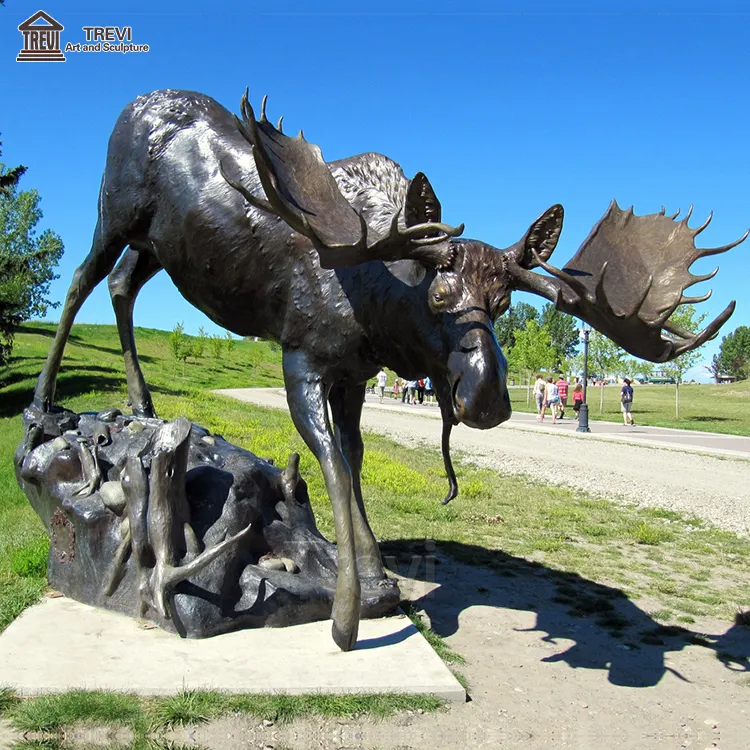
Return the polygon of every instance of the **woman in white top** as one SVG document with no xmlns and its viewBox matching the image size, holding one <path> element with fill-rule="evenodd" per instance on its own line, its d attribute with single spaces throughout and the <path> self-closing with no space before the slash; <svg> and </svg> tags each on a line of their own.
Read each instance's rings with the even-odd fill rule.
<svg viewBox="0 0 750 750">
<path fill-rule="evenodd" d="M 540 421 L 543 421 L 547 408 L 550 408 L 553 418 L 553 424 L 556 424 L 557 418 L 557 413 L 556 406 L 559 401 L 558 389 L 552 378 L 554 377 L 549 377 L 545 385 L 544 396 L 544 404 L 542 408 L 541 417 Z"/>
<path fill-rule="evenodd" d="M 546 384 L 540 373 L 538 374 L 535 382 L 533 391 L 537 410 L 537 419 L 541 420 L 542 411 L 545 399 L 545 386 Z"/>
<path fill-rule="evenodd" d="M 381 368 L 376 377 L 379 394 L 379 399 L 381 404 L 383 403 L 384 399 L 385 388 L 387 384 L 387 374 L 384 369 Z"/>
</svg>

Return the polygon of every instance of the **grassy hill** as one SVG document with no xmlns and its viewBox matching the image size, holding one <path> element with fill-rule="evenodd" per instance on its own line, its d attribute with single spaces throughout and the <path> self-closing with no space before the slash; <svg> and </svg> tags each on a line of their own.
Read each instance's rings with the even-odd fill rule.
<svg viewBox="0 0 750 750">
<path fill-rule="evenodd" d="M 262 341 L 235 340 L 232 354 L 225 353 L 218 359 L 212 357 L 208 345 L 203 356 L 197 359 L 190 357 L 184 365 L 172 357 L 168 331 L 136 327 L 135 334 L 139 357 L 146 381 L 154 394 L 179 394 L 196 390 L 238 387 L 270 387 L 283 385 L 280 350 L 277 345 Z M 106 393 L 127 401 L 127 392 L 121 346 L 115 325 L 73 325 L 58 380 L 56 399 L 61 403 L 71 396 L 94 391 Z M 53 323 L 31 323 L 19 329 L 9 367 L 0 371 L 0 417 L 16 416 L 30 402 L 36 379 L 44 363 L 56 329 Z"/>
</svg>

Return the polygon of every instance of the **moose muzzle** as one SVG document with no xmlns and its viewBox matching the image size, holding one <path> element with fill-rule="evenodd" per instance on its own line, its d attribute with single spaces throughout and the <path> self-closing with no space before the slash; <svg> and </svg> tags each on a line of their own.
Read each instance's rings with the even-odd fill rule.
<svg viewBox="0 0 750 750">
<path fill-rule="evenodd" d="M 454 415 L 457 421 L 473 428 L 489 429 L 510 419 L 512 410 L 506 382 L 507 374 L 507 360 L 492 334 L 473 332 L 471 346 L 463 346 L 461 352 L 454 352 L 449 359 L 449 368 L 452 373 L 452 398 Z"/>
</svg>

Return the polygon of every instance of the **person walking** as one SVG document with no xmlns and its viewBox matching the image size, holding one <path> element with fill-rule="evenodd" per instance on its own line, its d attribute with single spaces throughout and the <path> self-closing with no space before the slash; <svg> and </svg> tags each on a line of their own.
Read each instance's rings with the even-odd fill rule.
<svg viewBox="0 0 750 750">
<path fill-rule="evenodd" d="M 401 384 L 402 388 L 402 403 L 406 403 L 408 398 L 408 382 L 406 379 L 402 378 Z"/>
<path fill-rule="evenodd" d="M 409 380 L 406 384 L 406 388 L 408 392 L 407 399 L 406 403 L 410 405 L 416 405 L 417 380 Z"/>
<path fill-rule="evenodd" d="M 584 399 L 583 390 L 583 385 L 579 382 L 574 386 L 573 393 L 573 409 L 576 415 L 576 419 L 579 420 L 579 412 Z"/>
<path fill-rule="evenodd" d="M 561 373 L 556 383 L 559 398 L 558 407 L 558 416 L 561 420 L 564 418 L 565 408 L 567 407 L 569 384 L 567 380 L 566 380 Z"/>
<path fill-rule="evenodd" d="M 382 404 L 384 400 L 384 395 L 387 382 L 387 374 L 383 368 L 381 368 L 376 377 L 380 403 Z"/>
<path fill-rule="evenodd" d="M 541 421 L 545 397 L 545 387 L 546 383 L 541 374 L 538 374 L 535 381 L 533 393 L 537 409 L 537 420 Z"/>
<path fill-rule="evenodd" d="M 552 381 L 554 377 L 550 376 L 545 384 L 544 399 L 540 421 L 543 421 L 546 413 L 546 409 L 549 408 L 551 412 L 553 420 L 553 425 L 556 424 L 557 418 L 557 405 L 559 402 L 559 397 L 556 384 Z"/>
<path fill-rule="evenodd" d="M 434 390 L 432 382 L 429 376 L 425 378 L 425 394 L 428 403 L 433 403 L 434 395 Z"/>
<path fill-rule="evenodd" d="M 631 385 L 631 382 L 627 377 L 622 380 L 624 384 L 621 390 L 621 408 L 625 425 L 634 426 L 633 416 L 631 411 L 633 398 L 633 389 Z"/>
<path fill-rule="evenodd" d="M 397 376 L 394 380 L 392 391 L 392 398 L 398 399 L 400 391 L 399 386 L 399 379 Z"/>
</svg>

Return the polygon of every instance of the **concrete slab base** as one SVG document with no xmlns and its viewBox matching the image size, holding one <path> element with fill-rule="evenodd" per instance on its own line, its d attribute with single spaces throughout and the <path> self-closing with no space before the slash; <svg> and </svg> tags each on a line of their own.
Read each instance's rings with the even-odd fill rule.
<svg viewBox="0 0 750 750">
<path fill-rule="evenodd" d="M 9 686 L 23 695 L 60 692 L 72 689 L 95 689 L 151 695 L 174 694 L 184 689 L 208 689 L 234 693 L 365 693 L 432 694 L 451 701 L 466 701 L 464 689 L 405 615 L 362 621 L 356 649 L 348 653 L 340 652 L 330 637 L 330 620 L 291 627 L 245 630 L 208 639 L 188 640 L 158 629 L 146 629 L 128 617 L 61 597 L 46 600 L 28 609 L 0 635 L 0 685 Z"/>
</svg>

